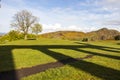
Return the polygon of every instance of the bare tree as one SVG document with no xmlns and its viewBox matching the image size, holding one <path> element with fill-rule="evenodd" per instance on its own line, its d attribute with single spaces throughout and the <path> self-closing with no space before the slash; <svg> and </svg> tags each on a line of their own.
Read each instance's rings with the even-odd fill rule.
<svg viewBox="0 0 120 80">
<path fill-rule="evenodd" d="M 42 30 L 42 25 L 38 23 L 34 24 L 34 26 L 32 28 L 32 32 L 36 34 L 37 37 L 39 32 L 40 33 Z"/>
<path fill-rule="evenodd" d="M 32 13 L 31 13 L 26 10 L 22 10 L 22 11 L 16 13 L 13 18 L 13 24 L 12 22 L 11 26 L 16 27 L 16 28 L 24 33 L 24 39 L 27 39 L 27 36 L 29 29 L 33 24 L 37 22 L 38 18 L 32 15 Z"/>
</svg>

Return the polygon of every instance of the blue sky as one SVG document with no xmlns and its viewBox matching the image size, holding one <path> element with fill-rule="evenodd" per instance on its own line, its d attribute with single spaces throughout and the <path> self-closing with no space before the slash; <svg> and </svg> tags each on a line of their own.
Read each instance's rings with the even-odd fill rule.
<svg viewBox="0 0 120 80">
<path fill-rule="evenodd" d="M 71 30 L 88 32 L 90 31 L 99 29 L 105 27 L 112 29 L 115 29 L 120 31 L 120 1 L 118 0 L 2 0 L 0 4 L 1 4 L 2 7 L 0 9 L 0 32 L 8 32 L 13 29 L 10 27 L 10 23 L 11 25 L 13 15 L 17 13 L 18 11 L 26 9 L 27 10 L 31 12 L 40 19 L 40 22 L 43 26 L 43 33 L 46 32 L 50 32 L 64 30 Z"/>
</svg>

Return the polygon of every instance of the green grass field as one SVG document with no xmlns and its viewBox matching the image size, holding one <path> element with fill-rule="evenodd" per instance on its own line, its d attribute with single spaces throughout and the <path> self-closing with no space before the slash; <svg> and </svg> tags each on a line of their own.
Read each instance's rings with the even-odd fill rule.
<svg viewBox="0 0 120 80">
<path fill-rule="evenodd" d="M 72 58 L 82 58 L 88 55 L 95 55 L 91 58 L 90 58 L 82 60 L 67 64 L 62 67 L 48 69 L 48 70 L 22 78 L 22 80 L 120 80 L 120 41 L 102 41 L 88 42 L 70 41 L 66 40 L 50 39 L 41 39 L 39 40 L 21 40 L 5 43 L 7 44 L 1 44 L 0 47 L 0 72 L 17 69 L 25 68 L 34 66 L 42 64 L 46 64 L 51 62 L 55 62 L 63 59 Z"/>
</svg>

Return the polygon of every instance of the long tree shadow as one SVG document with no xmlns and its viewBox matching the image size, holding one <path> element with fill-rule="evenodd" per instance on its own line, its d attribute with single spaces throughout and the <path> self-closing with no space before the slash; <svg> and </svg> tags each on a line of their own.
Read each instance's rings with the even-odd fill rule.
<svg viewBox="0 0 120 80">
<path fill-rule="evenodd" d="M 120 43 L 117 43 L 117 45 L 120 45 Z"/>
<path fill-rule="evenodd" d="M 112 79 L 119 80 L 120 78 L 120 76 L 119 78 L 120 71 L 110 68 L 105 67 L 100 65 L 88 62 L 83 60 L 79 61 L 69 56 L 56 52 L 49 50 L 50 49 L 70 49 L 80 51 L 86 53 L 91 53 L 89 54 L 97 55 L 110 58 L 118 59 L 119 57 L 112 56 L 108 55 L 102 55 L 98 53 L 97 53 L 86 51 L 76 50 L 79 48 L 84 48 L 88 47 L 85 45 L 21 45 L 23 46 L 19 45 L 8 45 L 4 46 L 1 46 L 0 48 L 1 52 L 2 52 L 4 53 L 0 53 L 0 69 L 10 66 L 9 67 L 14 70 L 10 71 L 4 72 L 0 72 L 0 80 L 19 80 L 19 75 L 21 75 L 17 73 L 14 69 L 15 69 L 14 64 L 13 56 L 11 51 L 14 49 L 26 48 L 31 49 L 37 50 L 43 52 L 45 54 L 50 56 L 59 61 L 63 64 L 64 64 L 64 65 L 69 63 L 62 61 L 62 59 L 69 59 L 73 61 L 76 61 L 77 63 L 78 64 L 70 63 L 69 65 L 73 67 L 77 68 L 91 74 L 92 75 L 93 75 L 106 80 L 114 80 Z M 9 76 L 8 73 L 11 73 Z M 1 65 L 2 63 L 2 67 Z M 7 58 L 4 58 L 5 57 Z M 7 63 L 8 62 L 10 63 Z M 10 65 L 7 65 L 8 64 Z"/>
<path fill-rule="evenodd" d="M 94 52 L 84 50 L 75 48 L 72 49 L 80 52 L 83 52 L 89 54 L 97 55 L 98 56 L 109 58 L 120 60 L 120 57 L 118 56 L 116 56 L 105 54 Z"/>
<path fill-rule="evenodd" d="M 46 54 L 58 60 L 59 60 L 60 55 L 61 57 L 70 58 L 71 58 L 75 61 L 79 61 L 77 62 L 79 63 L 75 64 L 70 63 L 72 64 L 68 64 L 73 67 L 77 68 L 91 74 L 92 75 L 93 75 L 106 80 L 113 80 L 114 79 L 119 80 L 120 78 L 119 76 L 120 72 L 120 71 L 112 69 L 113 68 L 107 68 L 100 65 L 88 62 L 87 62 L 83 60 L 79 60 L 81 61 L 76 60 L 73 58 L 69 56 L 56 52 L 50 50 L 49 51 L 47 47 L 45 50 L 45 47 L 43 51 L 43 49 L 41 50 L 39 50 Z M 66 62 L 62 62 L 60 63 L 66 64 Z"/>
<path fill-rule="evenodd" d="M 120 53 L 120 48 L 116 48 L 103 46 L 95 45 L 86 43 L 76 42 L 75 43 L 84 45 L 85 46 L 88 48 L 97 49 L 105 51 L 113 52 L 118 53 Z M 114 49 L 114 50 L 113 51 L 113 49 Z"/>
</svg>

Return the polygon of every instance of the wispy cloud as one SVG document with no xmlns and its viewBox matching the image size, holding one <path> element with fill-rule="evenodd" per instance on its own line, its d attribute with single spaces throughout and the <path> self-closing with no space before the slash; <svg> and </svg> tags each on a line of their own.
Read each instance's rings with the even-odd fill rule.
<svg viewBox="0 0 120 80">
<path fill-rule="evenodd" d="M 107 21 L 103 24 L 108 25 L 115 25 L 120 26 L 120 19 L 119 21 L 117 20 L 118 21 L 112 20 L 111 21 Z"/>
</svg>

